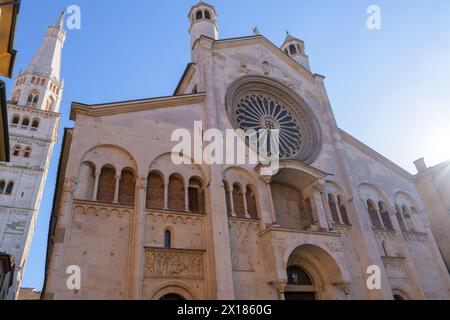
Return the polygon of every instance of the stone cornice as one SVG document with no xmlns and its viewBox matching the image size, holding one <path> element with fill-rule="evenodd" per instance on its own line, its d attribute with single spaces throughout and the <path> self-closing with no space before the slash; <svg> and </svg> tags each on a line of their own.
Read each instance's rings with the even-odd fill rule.
<svg viewBox="0 0 450 320">
<path fill-rule="evenodd" d="M 15 104 L 8 103 L 8 108 L 15 111 L 24 112 L 28 112 L 34 114 L 38 116 L 50 118 L 60 118 L 62 114 L 55 112 L 51 111 L 47 111 L 30 107 L 22 106 Z"/>
<path fill-rule="evenodd" d="M 255 36 L 250 36 L 218 40 L 214 42 L 213 50 L 214 49 L 231 48 L 246 45 L 253 45 L 258 44 L 265 47 L 278 57 L 283 61 L 298 71 L 306 78 L 311 81 L 314 81 L 317 75 L 311 72 L 295 60 L 289 56 L 273 43 L 265 37 L 261 35 L 257 35 Z"/>
<path fill-rule="evenodd" d="M 129 101 L 117 102 L 102 104 L 90 105 L 74 102 L 72 104 L 70 116 L 70 120 L 76 121 L 76 115 L 81 114 L 94 117 L 105 116 L 134 112 L 181 106 L 203 103 L 205 100 L 205 93 L 197 93 L 199 94 L 194 94 L 175 96 L 163 97 Z"/>
<path fill-rule="evenodd" d="M 262 237 L 269 233 L 279 232 L 284 233 L 308 234 L 313 235 L 319 235 L 323 236 L 328 237 L 340 238 L 340 234 L 335 232 L 319 231 L 302 230 L 296 229 L 283 228 L 279 227 L 275 227 L 271 226 L 265 230 L 260 233 L 259 232 L 259 237 Z"/>
<path fill-rule="evenodd" d="M 41 139 L 34 137 L 30 137 L 22 135 L 12 134 L 10 134 L 10 140 L 14 140 L 20 142 L 29 142 L 44 146 L 49 144 L 53 143 L 53 140 L 49 139 Z"/>
<path fill-rule="evenodd" d="M 410 182 L 414 182 L 414 176 L 410 173 L 393 162 L 372 149 L 346 132 L 341 129 L 339 129 L 342 139 L 347 143 L 368 156 L 382 165 L 386 168 L 389 169 L 405 179 Z"/>
<path fill-rule="evenodd" d="M 15 173 L 31 175 L 32 176 L 37 176 L 42 175 L 45 170 L 44 169 L 39 167 L 37 168 L 32 168 L 18 164 L 14 164 L 10 163 L 0 162 L 0 168 L 4 168 L 2 170 Z"/>
</svg>

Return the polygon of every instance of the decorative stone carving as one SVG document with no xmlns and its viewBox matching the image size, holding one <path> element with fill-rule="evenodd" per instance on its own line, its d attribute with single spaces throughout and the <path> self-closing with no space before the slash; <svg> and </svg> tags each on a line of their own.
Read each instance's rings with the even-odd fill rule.
<svg viewBox="0 0 450 320">
<path fill-rule="evenodd" d="M 178 224 L 187 225 L 195 225 L 203 223 L 203 218 L 198 214 L 192 214 L 160 213 L 156 213 L 150 212 L 146 214 L 148 218 L 151 222 L 158 223 Z"/>
<path fill-rule="evenodd" d="M 344 247 L 344 246 L 341 240 L 334 242 L 327 242 L 326 244 L 330 251 L 334 252 L 338 252 L 343 251 Z"/>
<path fill-rule="evenodd" d="M 199 279 L 203 279 L 204 275 L 204 271 L 203 252 L 184 250 L 173 250 L 150 248 L 145 249 L 145 279 L 156 278 L 180 278 Z"/>
<path fill-rule="evenodd" d="M 76 189 L 77 185 L 77 181 L 76 177 L 69 177 L 65 179 L 63 188 L 64 192 L 74 193 Z"/>
<path fill-rule="evenodd" d="M 74 202 L 74 215 L 83 215 L 99 217 L 117 217 L 121 218 L 124 216 L 129 216 L 132 211 L 119 205 L 115 205 L 113 204 L 109 205 L 105 204 L 94 205 L 91 203 L 87 203 L 79 200 Z"/>
<path fill-rule="evenodd" d="M 270 75 L 272 71 L 272 67 L 268 61 L 263 61 L 261 65 L 262 70 L 264 74 L 268 76 Z"/>
<path fill-rule="evenodd" d="M 142 177 L 138 177 L 136 181 L 136 186 L 137 190 L 145 190 L 147 186 L 147 179 Z"/>
<path fill-rule="evenodd" d="M 240 59 L 240 73 L 243 75 L 245 75 L 249 73 L 249 68 L 248 70 L 247 62 L 244 56 L 240 56 L 239 61 Z"/>
</svg>

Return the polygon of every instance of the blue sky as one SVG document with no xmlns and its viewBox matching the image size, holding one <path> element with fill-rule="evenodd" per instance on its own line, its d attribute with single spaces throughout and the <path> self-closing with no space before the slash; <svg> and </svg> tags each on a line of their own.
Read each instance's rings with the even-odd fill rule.
<svg viewBox="0 0 450 320">
<path fill-rule="evenodd" d="M 219 16 L 220 38 L 250 35 L 253 26 L 258 26 L 261 33 L 278 46 L 284 40 L 286 30 L 305 41 L 313 72 L 324 75 L 329 96 L 339 126 L 388 158 L 415 174 L 413 161 L 424 156 L 430 166 L 450 158 L 450 1 L 446 0 L 340 0 L 216 0 L 210 2 L 215 6 Z M 62 76 L 65 80 L 61 128 L 74 126 L 69 119 L 70 102 L 95 103 L 171 95 L 190 57 L 187 12 L 196 1 L 180 0 L 128 0 L 23 0 L 16 35 L 15 49 L 19 50 L 15 70 L 24 69 L 42 40 L 48 25 L 54 22 L 61 11 L 74 4 L 81 8 L 82 18 L 81 30 L 69 30 L 63 54 Z M 60 149 L 59 143 L 55 149 L 24 280 L 22 286 L 41 289 L 43 280 L 47 232 L 56 176 L 56 170 Z M 382 30 L 371 31 L 366 27 L 367 7 L 374 4 L 381 8 Z M 9 89 L 13 83 L 7 80 Z"/>
</svg>

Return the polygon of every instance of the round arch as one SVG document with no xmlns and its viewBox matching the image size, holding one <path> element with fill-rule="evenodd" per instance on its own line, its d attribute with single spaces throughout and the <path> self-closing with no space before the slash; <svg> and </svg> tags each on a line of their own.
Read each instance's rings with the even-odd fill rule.
<svg viewBox="0 0 450 320">
<path fill-rule="evenodd" d="M 286 252 L 283 262 L 283 269 L 286 270 L 291 266 L 297 266 L 303 269 L 313 281 L 315 288 L 316 297 L 319 299 L 325 299 L 329 300 L 338 299 L 344 299 L 345 297 L 343 290 L 337 284 L 350 283 L 350 277 L 345 268 L 333 255 L 329 250 L 320 246 L 313 244 L 302 244 L 300 245 L 292 245 Z M 298 289 L 294 287 L 293 290 Z"/>
<path fill-rule="evenodd" d="M 177 281 L 172 281 L 174 282 L 169 282 L 165 283 L 160 286 L 155 290 L 153 291 L 155 292 L 152 297 L 151 300 L 159 300 L 163 297 L 171 294 L 179 296 L 186 300 L 198 300 L 197 297 L 191 289 L 186 285 L 182 283 Z"/>
</svg>

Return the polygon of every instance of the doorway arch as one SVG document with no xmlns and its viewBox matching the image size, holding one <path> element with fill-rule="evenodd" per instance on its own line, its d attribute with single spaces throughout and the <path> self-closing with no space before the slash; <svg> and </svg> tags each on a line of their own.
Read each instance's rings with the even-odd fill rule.
<svg viewBox="0 0 450 320">
<path fill-rule="evenodd" d="M 328 251 L 316 245 L 309 244 L 305 244 L 297 247 L 291 252 L 287 260 L 286 266 L 286 278 L 287 280 L 284 294 L 285 300 L 343 300 L 347 298 L 346 293 L 342 288 L 345 283 L 348 287 L 349 282 L 345 280 L 339 264 Z"/>
</svg>

